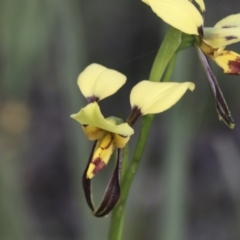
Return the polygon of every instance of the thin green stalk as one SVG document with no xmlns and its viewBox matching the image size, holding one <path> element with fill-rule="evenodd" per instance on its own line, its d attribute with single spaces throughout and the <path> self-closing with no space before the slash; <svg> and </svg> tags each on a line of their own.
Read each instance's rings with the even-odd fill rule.
<svg viewBox="0 0 240 240">
<path fill-rule="evenodd" d="M 130 188 L 140 162 L 146 143 L 149 132 L 153 119 L 154 115 L 148 115 L 143 117 L 141 129 L 137 143 L 132 160 L 129 167 L 127 171 L 124 175 L 121 186 L 121 196 L 119 201 L 117 205 L 113 211 L 111 221 L 108 239 L 111 240 L 121 240 L 123 233 L 123 228 L 125 212 L 126 204 Z M 181 43 L 181 32 L 171 27 L 170 27 L 157 54 L 152 67 L 149 80 L 152 81 L 160 81 L 165 70 L 171 60 L 176 55 L 174 55 L 178 48 Z M 170 76 L 172 72 L 174 64 L 170 64 L 170 67 L 167 68 L 166 76 Z"/>
<path fill-rule="evenodd" d="M 123 179 L 124 175 L 126 172 L 128 165 L 128 160 L 129 148 L 128 143 L 124 148 L 123 152 L 123 156 L 121 170 L 121 180 Z"/>
<path fill-rule="evenodd" d="M 177 58 L 177 53 L 175 53 L 172 57 L 172 58 L 169 63 L 168 67 L 163 79 L 162 82 L 169 82 L 172 75 L 172 73 L 171 68 L 172 70 L 175 65 Z M 170 70 L 169 72 L 168 70 L 169 68 Z"/>
<path fill-rule="evenodd" d="M 155 58 L 150 74 L 149 80 L 152 81 L 160 81 L 163 74 L 171 59 L 178 49 L 181 43 L 181 37 L 182 33 L 174 28 L 170 27 L 167 32 L 161 45 Z"/>
<path fill-rule="evenodd" d="M 112 217 L 110 226 L 110 230 L 108 239 L 111 240 L 121 240 L 122 238 L 123 231 L 124 216 L 126 204 L 127 199 L 131 184 L 135 175 L 137 169 L 139 165 L 144 149 L 149 131 L 152 123 L 153 117 L 153 115 L 149 115 L 144 117 L 142 122 L 142 126 L 138 140 L 133 158 L 128 170 L 124 176 L 121 186 L 121 196 L 119 201 L 112 214 Z"/>
</svg>

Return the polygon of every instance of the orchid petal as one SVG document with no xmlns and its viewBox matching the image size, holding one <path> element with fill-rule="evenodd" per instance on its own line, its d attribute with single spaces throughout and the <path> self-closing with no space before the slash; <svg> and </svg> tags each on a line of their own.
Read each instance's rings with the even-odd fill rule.
<svg viewBox="0 0 240 240">
<path fill-rule="evenodd" d="M 188 89 L 192 91 L 194 90 L 195 86 L 193 83 L 189 82 L 182 83 L 170 82 L 166 83 L 162 82 L 152 82 L 145 80 L 135 85 L 132 90 L 130 96 L 130 101 L 132 108 L 136 107 L 140 109 L 142 115 L 149 114 L 153 114 L 162 112 L 168 109 L 178 102 L 180 99 Z"/>
<path fill-rule="evenodd" d="M 113 208 L 117 203 L 120 197 L 120 177 L 121 171 L 122 153 L 122 149 L 118 149 L 117 160 L 116 166 L 113 173 L 105 192 L 103 199 L 99 207 L 96 210 L 93 203 L 92 194 L 91 183 L 91 179 L 87 178 L 86 177 L 87 172 L 91 161 L 94 150 L 96 146 L 96 141 L 93 147 L 92 152 L 91 152 L 87 166 L 83 174 L 82 181 L 83 188 L 85 197 L 88 205 L 96 217 L 102 217 L 108 214 Z"/>
<path fill-rule="evenodd" d="M 91 163 L 89 165 L 86 175 L 86 177 L 90 179 L 92 178 L 107 165 L 111 156 L 113 152 L 115 147 L 114 145 L 113 136 L 111 133 L 108 133 L 100 139 L 98 141 L 92 157 Z"/>
<path fill-rule="evenodd" d="M 215 99 L 217 114 L 218 112 L 219 119 L 223 121 L 229 128 L 233 129 L 235 125 L 234 121 L 226 101 L 220 88 L 216 78 L 213 73 L 208 61 L 208 60 L 199 47 L 197 47 L 197 51 L 207 77 L 211 90 Z"/>
<path fill-rule="evenodd" d="M 99 100 L 101 100 L 115 93 L 126 81 L 126 76 L 119 72 L 115 70 L 109 69 L 99 64 L 94 63 L 87 66 L 84 70 L 79 76 L 77 82 L 80 89 L 82 93 L 86 98 L 91 100 L 93 98 Z"/>
<path fill-rule="evenodd" d="M 219 55 L 215 57 L 211 57 L 217 64 L 218 65 L 223 69 L 224 73 L 229 74 L 239 75 L 240 73 L 240 55 L 232 51 L 221 51 L 223 52 Z"/>
<path fill-rule="evenodd" d="M 141 0 L 145 3 L 151 7 L 153 11 L 154 12 L 167 23 L 172 26 L 185 33 L 190 34 L 199 35 L 198 30 L 200 28 L 203 26 L 203 18 L 199 11 L 197 9 L 191 2 L 184 0 Z M 202 1 L 198 1 L 199 3 Z"/>
<path fill-rule="evenodd" d="M 240 27 L 240 13 L 236 14 L 233 14 L 226 17 L 217 22 L 214 27 L 217 28 L 229 28 Z"/>
<path fill-rule="evenodd" d="M 96 127 L 109 132 L 119 134 L 125 136 L 129 136 L 133 134 L 134 132 L 132 128 L 126 123 L 121 123 L 123 124 L 115 125 L 117 124 L 116 120 L 112 118 L 106 119 L 103 116 L 97 103 L 98 102 L 94 102 L 87 105 L 87 106 L 83 108 L 76 114 L 71 115 L 72 119 L 73 118 L 81 124 L 84 125 L 88 125 Z"/>
<path fill-rule="evenodd" d="M 214 48 L 224 47 L 226 46 L 240 41 L 240 26 L 238 27 L 220 28 L 212 27 L 214 28 L 204 28 L 204 41 L 209 45 Z"/>
</svg>

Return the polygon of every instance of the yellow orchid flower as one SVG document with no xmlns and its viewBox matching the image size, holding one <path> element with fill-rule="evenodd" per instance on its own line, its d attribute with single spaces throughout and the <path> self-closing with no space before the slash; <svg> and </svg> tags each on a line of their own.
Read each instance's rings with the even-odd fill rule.
<svg viewBox="0 0 240 240">
<path fill-rule="evenodd" d="M 115 117 L 104 118 L 96 101 L 89 104 L 84 108 L 83 108 L 76 114 L 71 115 L 72 118 L 79 122 L 82 126 L 84 132 L 89 140 L 97 140 L 97 144 L 93 153 L 92 159 L 89 165 L 86 177 L 90 179 L 98 172 L 106 166 L 115 148 L 123 148 L 127 143 L 130 137 L 135 131 L 126 123 L 122 123 L 122 121 Z"/>
<path fill-rule="evenodd" d="M 126 76 L 119 72 L 115 70 L 107 68 L 101 65 L 96 63 L 92 63 L 83 70 L 78 77 L 77 83 L 82 93 L 86 98 L 89 102 L 99 101 L 113 94 L 126 83 Z"/>
<path fill-rule="evenodd" d="M 167 23 L 172 26 L 185 33 L 191 35 L 198 35 L 201 40 L 200 49 L 208 56 L 219 66 L 223 69 L 224 73 L 229 74 L 240 74 L 240 55 L 234 52 L 230 51 L 224 50 L 226 46 L 240 41 L 240 14 L 234 14 L 227 17 L 223 19 L 216 23 L 214 27 L 203 27 L 204 20 L 202 15 L 194 5 L 192 1 L 184 0 L 141 0 L 150 6 L 155 13 Z M 205 5 L 203 0 L 196 0 L 196 2 L 203 13 L 205 10 Z"/>
<path fill-rule="evenodd" d="M 233 14 L 223 19 L 216 23 L 214 27 L 210 28 L 204 28 L 203 31 L 204 34 L 203 38 L 201 46 L 200 44 L 200 49 L 215 62 L 219 66 L 223 69 L 224 73 L 229 74 L 240 74 L 240 55 L 232 51 L 224 50 L 226 46 L 240 41 L 240 14 Z"/>
<path fill-rule="evenodd" d="M 104 216 L 109 213 L 116 204 L 120 196 L 120 181 L 122 154 L 122 150 L 126 145 L 134 131 L 131 127 L 138 118 L 142 115 L 159 113 L 166 110 L 178 102 L 188 89 L 193 90 L 195 85 L 189 82 L 183 83 L 169 83 L 151 82 L 147 80 L 142 81 L 133 87 L 130 96 L 130 101 L 132 110 L 126 124 L 120 118 L 112 117 L 104 118 L 101 112 L 97 101 L 100 100 L 116 91 L 125 81 L 121 74 L 113 70 L 109 70 L 102 66 L 97 64 L 92 64 L 85 69 L 80 75 L 78 79 L 78 84 L 82 92 L 90 103 L 76 114 L 72 114 L 71 117 L 80 123 L 85 134 L 89 140 L 95 141 L 88 163 L 82 178 L 82 182 L 86 200 L 94 215 L 99 217 Z M 93 204 L 91 190 L 91 181 L 93 177 L 107 165 L 115 149 L 117 149 L 117 160 L 115 168 L 106 190 L 102 201 L 100 205 L 96 210 Z M 113 74 L 117 80 L 115 87 L 110 90 L 106 90 L 112 80 Z M 103 77 L 111 76 L 107 81 Z M 100 89 L 104 92 L 103 95 Z M 92 86 L 93 90 L 89 87 Z"/>
<path fill-rule="evenodd" d="M 124 123 L 119 119 L 114 117 L 104 118 L 97 102 L 90 103 L 84 108 L 83 108 L 76 114 L 70 116 L 81 124 L 84 132 L 89 140 L 97 140 L 97 144 L 93 153 L 91 161 L 88 168 L 86 177 L 91 178 L 98 172 L 106 166 L 115 148 L 123 148 L 129 140 L 130 136 L 134 133 L 133 129 L 128 125 L 132 125 L 140 115 L 153 114 L 159 113 L 164 111 L 176 104 L 188 89 L 194 91 L 195 85 L 190 82 L 181 83 L 171 82 L 167 83 L 159 82 L 151 82 L 147 80 L 144 80 L 135 85 L 132 90 L 130 96 L 130 101 L 132 109 L 134 109 L 134 113 L 139 112 L 139 114 L 131 117 L 128 123 Z"/>
<path fill-rule="evenodd" d="M 82 179 L 83 188 L 86 200 L 94 215 L 98 217 L 102 217 L 109 213 L 116 204 L 120 196 L 120 178 L 121 172 L 122 150 L 129 140 L 134 131 L 129 125 L 128 123 L 122 123 L 121 119 L 114 117 L 104 118 L 100 110 L 98 103 L 95 101 L 90 103 L 76 114 L 71 115 L 71 117 L 80 123 L 84 132 L 89 140 L 96 140 L 93 146 L 86 169 L 85 170 Z M 111 178 L 107 187 L 100 206 L 96 209 L 93 204 L 91 189 L 91 179 L 108 164 L 108 162 L 115 149 L 117 147 L 117 162 Z"/>
<path fill-rule="evenodd" d="M 191 46 L 194 42 L 197 47 L 198 54 L 205 70 L 216 104 L 216 108 L 219 116 L 219 119 L 224 121 L 230 128 L 234 128 L 234 121 L 217 81 L 205 56 L 210 57 L 217 65 L 223 69 L 224 73 L 231 74 L 240 74 L 240 55 L 232 51 L 225 50 L 226 46 L 240 41 L 240 14 L 231 15 L 223 19 L 217 23 L 211 28 L 207 27 L 203 27 L 203 16 L 202 14 L 205 10 L 205 5 L 203 0 L 195 0 L 195 2 L 200 10 L 199 12 L 193 3 L 194 1 L 182 0 L 141 0 L 150 6 L 154 12 L 168 24 L 176 28 L 187 35 L 182 35 L 182 46 L 180 46 L 179 50 L 183 49 L 187 46 Z M 198 39 L 194 37 L 191 35 L 197 35 Z"/>
</svg>

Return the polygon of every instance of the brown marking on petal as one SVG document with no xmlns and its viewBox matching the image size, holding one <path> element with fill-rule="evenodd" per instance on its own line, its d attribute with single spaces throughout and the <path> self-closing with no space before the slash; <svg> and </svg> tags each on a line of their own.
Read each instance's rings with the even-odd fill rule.
<svg viewBox="0 0 240 240">
<path fill-rule="evenodd" d="M 222 28 L 233 28 L 238 26 L 222 26 Z"/>
<path fill-rule="evenodd" d="M 85 127 L 89 126 L 86 124 L 81 125 L 84 127 Z"/>
<path fill-rule="evenodd" d="M 124 138 L 125 138 L 129 137 L 124 135 L 119 134 L 118 135 Z"/>
<path fill-rule="evenodd" d="M 199 34 L 202 38 L 204 36 L 203 27 L 204 26 L 200 26 L 200 28 L 199 26 L 197 30 Z"/>
<path fill-rule="evenodd" d="M 97 173 L 107 165 L 102 161 L 101 160 L 100 158 L 96 158 L 98 159 L 94 159 L 92 162 L 95 166 L 94 170 L 91 172 L 95 175 Z"/>
<path fill-rule="evenodd" d="M 228 41 L 233 39 L 237 39 L 237 37 L 235 36 L 229 36 L 225 37 L 226 41 L 227 39 Z"/>
<path fill-rule="evenodd" d="M 99 148 L 101 148 L 103 150 L 108 149 L 112 143 L 113 139 L 113 135 L 111 133 L 111 139 L 105 147 L 99 146 Z"/>
<path fill-rule="evenodd" d="M 240 57 L 238 57 L 234 60 L 236 61 L 229 61 L 228 65 L 230 70 L 228 73 L 231 74 L 239 75 L 240 73 Z"/>
<path fill-rule="evenodd" d="M 141 111 L 141 109 L 136 106 L 133 106 L 131 113 L 127 120 L 127 123 L 130 125 L 128 126 L 132 126 L 142 114 Z"/>
<path fill-rule="evenodd" d="M 86 98 L 89 103 L 98 102 L 99 100 L 99 98 L 93 95 L 94 96 L 91 96 Z"/>
</svg>

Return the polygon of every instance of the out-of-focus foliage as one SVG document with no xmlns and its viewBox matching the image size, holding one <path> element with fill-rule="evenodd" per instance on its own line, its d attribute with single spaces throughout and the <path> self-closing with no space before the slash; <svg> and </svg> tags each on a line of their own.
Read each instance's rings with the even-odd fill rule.
<svg viewBox="0 0 240 240">
<path fill-rule="evenodd" d="M 115 95 L 101 103 L 102 110 L 106 116 L 112 115 L 126 118 L 130 110 L 129 99 L 130 90 L 135 83 L 148 77 L 152 63 L 165 32 L 165 25 L 140 1 L 119 1 L 103 0 L 89 1 L 71 0 L 67 1 L 45 0 L 0 0 L 0 174 L 0 240 L 27 240 L 38 239 L 51 240 L 106 239 L 109 225 L 109 218 L 98 219 L 92 216 L 84 200 L 81 185 L 81 178 L 91 147 L 84 137 L 78 124 L 68 117 L 86 104 L 78 89 L 76 82 L 78 74 L 91 62 L 96 62 L 118 70 L 128 76 L 127 84 Z M 225 76 L 219 68 L 214 70 L 236 122 L 236 128 L 232 131 L 218 121 L 212 96 L 194 49 L 180 52 L 172 80 L 177 81 L 192 81 L 197 84 L 194 93 L 188 94 L 172 109 L 156 117 L 139 172 L 132 187 L 127 209 L 124 239 L 202 240 L 215 239 L 222 240 L 239 239 L 240 212 L 239 167 L 240 116 L 238 99 L 240 86 L 239 76 Z M 238 0 L 224 1 L 206 1 L 205 26 L 211 26 L 226 15 L 239 12 L 240 8 Z M 95 187 L 99 197 L 103 192 L 108 178 L 107 171 L 99 176 Z M 134 136 L 130 144 L 130 155 L 134 149 Z M 239 52 L 239 44 L 235 50 Z"/>
</svg>

